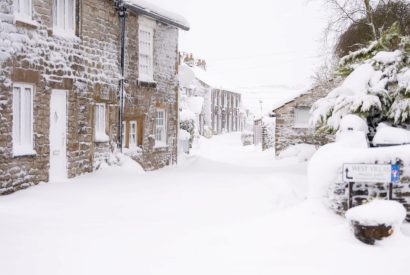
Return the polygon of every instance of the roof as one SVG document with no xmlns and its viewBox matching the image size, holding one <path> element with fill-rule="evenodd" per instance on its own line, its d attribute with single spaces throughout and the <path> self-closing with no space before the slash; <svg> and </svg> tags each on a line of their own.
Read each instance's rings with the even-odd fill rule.
<svg viewBox="0 0 410 275">
<path fill-rule="evenodd" d="M 170 25 L 174 26 L 183 30 L 188 31 L 190 28 L 188 21 L 183 17 L 175 13 L 168 11 L 149 2 L 144 0 L 124 0 L 124 4 L 132 11 L 152 18 L 160 22 Z"/>
<path fill-rule="evenodd" d="M 280 100 L 276 101 L 272 109 L 272 111 L 274 111 L 295 100 L 300 97 L 311 93 L 312 90 L 302 90 L 297 92 L 282 98 Z"/>
</svg>

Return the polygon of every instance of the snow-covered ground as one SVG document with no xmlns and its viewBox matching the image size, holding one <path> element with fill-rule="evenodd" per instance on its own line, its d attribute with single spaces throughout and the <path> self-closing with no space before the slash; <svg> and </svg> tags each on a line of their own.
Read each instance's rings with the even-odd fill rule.
<svg viewBox="0 0 410 275">
<path fill-rule="evenodd" d="M 329 211 L 319 201 L 307 200 L 306 165 L 296 159 L 274 160 L 271 152 L 262 152 L 252 146 L 241 147 L 239 134 L 231 134 L 200 141 L 200 148 L 194 151 L 194 155 L 184 158 L 178 166 L 167 168 L 156 172 L 144 173 L 133 163 L 126 161 L 123 167 L 109 167 L 94 174 L 86 175 L 64 183 L 45 184 L 7 196 L 0 197 L 0 274 L 10 275 L 17 274 L 45 275 L 118 274 L 214 275 L 297 274 L 327 275 L 342 274 L 379 274 L 402 275 L 408 273 L 410 238 L 399 232 L 392 238 L 376 246 L 367 246 L 354 239 L 345 220 Z M 402 231 L 410 235 L 410 229 L 407 224 Z"/>
</svg>

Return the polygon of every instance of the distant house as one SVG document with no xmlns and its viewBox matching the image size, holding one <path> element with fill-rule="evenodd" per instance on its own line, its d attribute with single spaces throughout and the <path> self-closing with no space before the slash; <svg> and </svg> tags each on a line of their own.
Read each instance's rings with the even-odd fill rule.
<svg viewBox="0 0 410 275">
<path fill-rule="evenodd" d="M 240 93 L 229 91 L 225 89 L 218 89 L 213 81 L 208 78 L 205 69 L 206 63 L 202 60 L 198 61 L 194 59 L 191 54 L 182 58 L 186 63 L 180 64 L 180 86 L 182 93 L 182 97 L 200 97 L 204 98 L 202 111 L 199 115 L 199 133 L 203 134 L 205 127 L 209 127 L 215 134 L 230 133 L 228 132 L 242 131 L 244 126 L 244 119 L 245 115 L 242 109 L 242 101 Z"/>
<path fill-rule="evenodd" d="M 317 145 L 322 145 L 328 143 L 334 139 L 334 137 L 330 135 L 319 135 L 309 126 L 310 110 L 314 102 L 323 97 L 326 96 L 329 90 L 317 86 L 309 90 L 287 99 L 277 105 L 273 110 L 276 119 L 275 148 L 276 154 L 278 154 L 289 146 L 302 143 Z"/>
<path fill-rule="evenodd" d="M 10 193 L 42 182 L 70 178 L 95 170 L 104 162 L 112 163 L 112 153 L 123 139 L 125 147 L 140 147 L 140 153 L 135 158 L 147 169 L 153 169 L 176 162 L 177 116 L 177 55 L 178 29 L 188 30 L 188 24 L 178 17 L 143 1 L 135 0 L 122 1 L 104 0 L 63 1 L 41 0 L 22 0 L 18 1 L 2 1 L 0 5 L 0 176 L 0 194 Z M 121 108 L 119 86 L 125 82 L 125 111 L 121 120 L 119 116 Z M 122 18 L 126 18 L 125 33 L 126 48 L 121 48 Z M 120 61 L 124 52 L 124 66 Z M 124 76 L 120 73 L 124 67 Z"/>
</svg>

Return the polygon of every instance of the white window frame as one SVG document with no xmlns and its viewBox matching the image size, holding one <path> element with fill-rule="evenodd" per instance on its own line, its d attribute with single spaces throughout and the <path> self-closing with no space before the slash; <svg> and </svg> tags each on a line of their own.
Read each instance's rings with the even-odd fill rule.
<svg viewBox="0 0 410 275">
<path fill-rule="evenodd" d="M 137 147 L 138 143 L 138 136 L 137 121 L 130 121 L 129 127 L 129 146 L 130 148 L 135 147 Z M 133 126 L 135 127 L 133 131 Z"/>
<path fill-rule="evenodd" d="M 27 21 L 32 21 L 32 0 L 14 0 L 14 14 L 17 20 L 22 21 L 20 20 Z M 23 12 L 25 4 L 27 6 L 27 10 Z"/>
<path fill-rule="evenodd" d="M 309 128 L 310 110 L 310 108 L 306 106 L 298 106 L 300 107 L 295 107 L 294 112 L 294 128 Z M 308 115 L 309 113 L 308 118 L 306 122 L 306 117 L 301 117 L 303 116 L 302 111 L 305 115 L 307 111 Z"/>
<path fill-rule="evenodd" d="M 106 104 L 104 103 L 96 103 L 95 106 L 95 134 L 95 142 L 107 142 L 109 141 L 109 137 L 106 133 Z"/>
<path fill-rule="evenodd" d="M 35 155 L 36 153 L 34 149 L 34 122 L 33 111 L 34 103 L 33 105 L 34 97 L 34 85 L 30 84 L 20 83 L 13 83 L 13 125 L 12 129 L 13 149 L 13 156 Z M 23 91 L 27 91 L 28 88 L 29 92 L 28 104 L 27 102 L 27 98 L 22 96 Z M 23 120 L 28 117 L 29 119 L 28 126 L 27 128 L 27 123 Z M 26 108 L 29 107 L 29 110 Z"/>
<path fill-rule="evenodd" d="M 146 82 L 154 82 L 154 43 L 155 21 L 142 16 L 140 16 L 138 21 L 139 25 L 138 34 L 138 69 L 139 73 L 138 77 L 139 81 Z M 150 37 L 146 40 L 144 40 L 144 33 L 147 33 Z M 147 60 L 147 64 L 144 64 L 143 60 L 146 58 Z M 146 69 L 144 68 L 146 65 Z"/>
<path fill-rule="evenodd" d="M 76 21 L 76 0 L 53 0 L 53 29 L 56 34 L 60 34 L 72 36 L 75 35 Z M 71 18 L 69 14 L 70 7 L 69 3 L 72 3 L 71 12 Z M 62 10 L 60 5 L 63 6 Z M 69 25 L 71 20 L 71 26 Z M 63 11 L 63 14 L 60 12 Z"/>
<path fill-rule="evenodd" d="M 163 109 L 158 109 L 156 110 L 155 129 L 154 133 L 155 139 L 155 146 L 158 147 L 162 147 L 167 146 L 167 115 L 165 110 Z M 161 119 L 157 116 L 161 113 L 162 113 L 163 124 L 158 123 Z"/>
<path fill-rule="evenodd" d="M 126 139 L 125 141 L 126 133 L 126 123 L 124 120 L 122 123 L 121 135 L 122 147 L 124 148 L 126 145 Z"/>
</svg>

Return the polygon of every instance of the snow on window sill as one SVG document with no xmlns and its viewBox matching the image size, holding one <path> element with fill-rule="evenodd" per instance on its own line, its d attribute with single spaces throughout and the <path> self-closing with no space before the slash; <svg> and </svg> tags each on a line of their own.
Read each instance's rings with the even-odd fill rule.
<svg viewBox="0 0 410 275">
<path fill-rule="evenodd" d="M 37 153 L 34 149 L 25 147 L 16 147 L 18 148 L 13 148 L 13 157 L 31 156 L 36 156 L 37 154 Z"/>
<path fill-rule="evenodd" d="M 160 141 L 156 141 L 155 144 L 154 149 L 165 149 L 169 148 L 169 144 L 168 146 L 165 142 Z"/>
<path fill-rule="evenodd" d="M 21 23 L 35 27 L 38 27 L 39 25 L 39 23 L 33 20 L 26 15 L 20 14 L 16 13 L 18 14 L 14 14 L 14 18 L 13 19 L 14 23 Z"/>
<path fill-rule="evenodd" d="M 154 79 L 151 77 L 139 77 L 138 80 L 138 82 L 146 83 L 151 84 L 156 84 L 156 80 L 155 82 Z"/>
<path fill-rule="evenodd" d="M 57 27 L 53 27 L 53 36 L 60 37 L 60 38 L 76 40 L 81 40 L 75 35 L 74 31 L 65 30 Z"/>
<path fill-rule="evenodd" d="M 93 140 L 97 143 L 104 143 L 109 142 L 109 136 L 107 134 L 103 133 L 95 133 L 95 140 Z"/>
<path fill-rule="evenodd" d="M 299 129 L 308 129 L 311 127 L 307 124 L 296 124 L 292 127 L 294 128 Z"/>
</svg>

